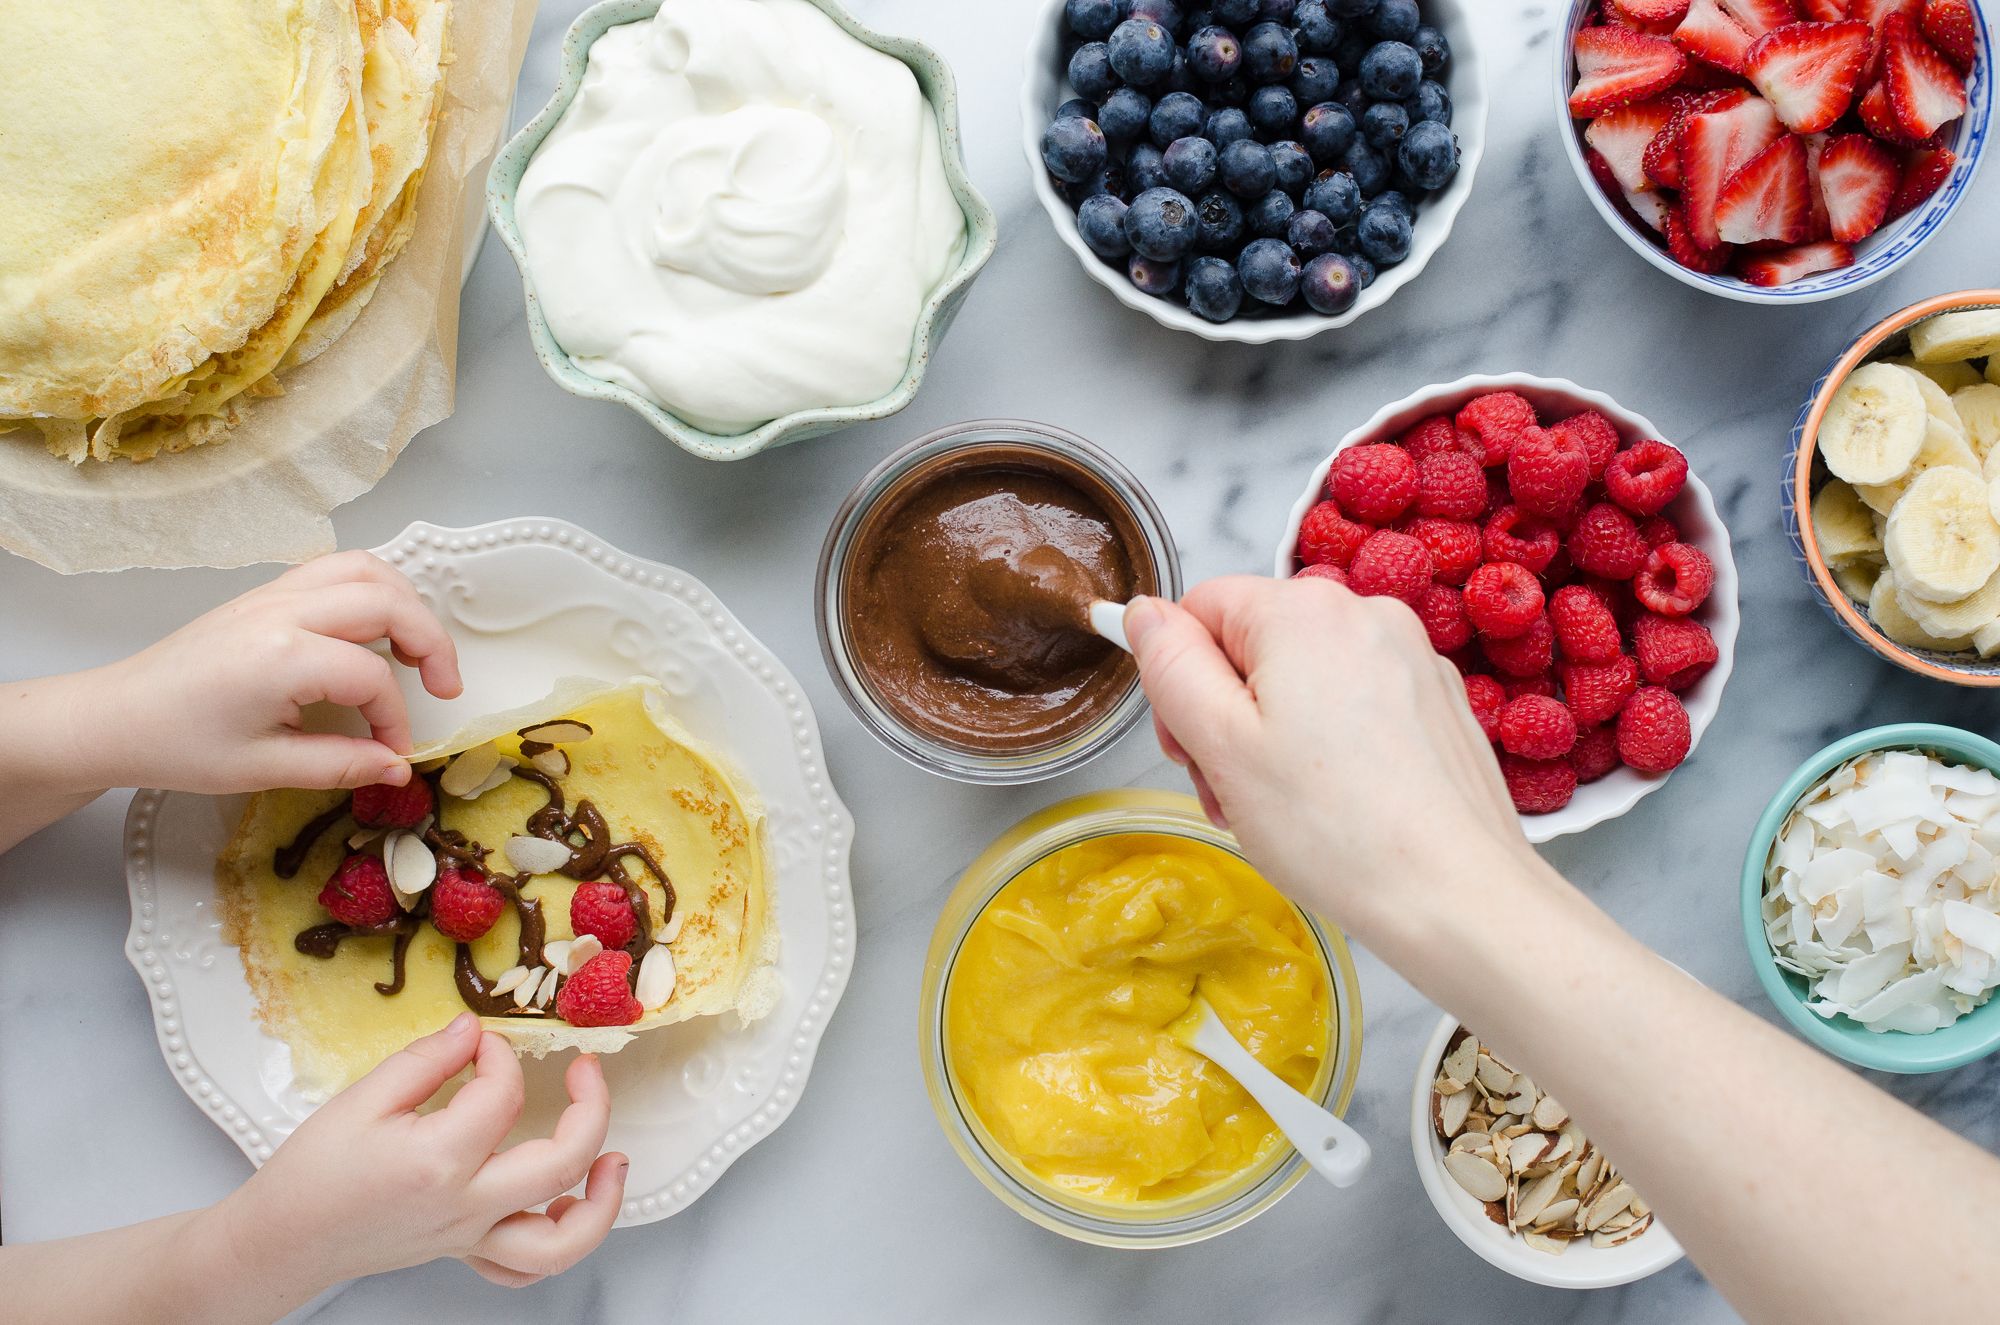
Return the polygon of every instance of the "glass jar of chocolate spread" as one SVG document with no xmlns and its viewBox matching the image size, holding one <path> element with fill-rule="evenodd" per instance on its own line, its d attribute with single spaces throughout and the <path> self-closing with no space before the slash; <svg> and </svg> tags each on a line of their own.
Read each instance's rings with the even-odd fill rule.
<svg viewBox="0 0 2000 1325">
<path fill-rule="evenodd" d="M 1080 437 L 1045 425 L 997 419 L 962 424 L 931 434 L 895 453 L 864 478 L 837 514 L 820 558 L 816 614 L 823 653 L 844 699 L 873 734 L 917 766 L 971 783 L 1022 783 L 1054 776 L 1097 756 L 1142 717 L 1147 707 L 1131 658 L 1089 631 L 1086 614 L 1093 600 L 1123 602 L 1138 594 L 1178 597 L 1181 587 L 1178 557 L 1158 508 L 1125 467 Z"/>
</svg>

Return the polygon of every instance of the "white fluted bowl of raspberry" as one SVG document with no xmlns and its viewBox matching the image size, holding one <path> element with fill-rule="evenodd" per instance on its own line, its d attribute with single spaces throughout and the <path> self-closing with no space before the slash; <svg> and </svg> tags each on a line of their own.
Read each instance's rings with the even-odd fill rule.
<svg viewBox="0 0 2000 1325">
<path fill-rule="evenodd" d="M 1345 437 L 1314 471 L 1276 551 L 1276 574 L 1333 580 L 1366 595 L 1398 597 L 1419 614 L 1435 648 L 1465 675 L 1468 703 L 1494 746 L 1529 840 L 1539 844 L 1625 814 L 1691 756 L 1718 709 L 1739 630 L 1738 582 L 1727 531 L 1708 490 L 1650 420 L 1567 380 L 1509 374 L 1466 377 L 1390 404 Z"/>
</svg>

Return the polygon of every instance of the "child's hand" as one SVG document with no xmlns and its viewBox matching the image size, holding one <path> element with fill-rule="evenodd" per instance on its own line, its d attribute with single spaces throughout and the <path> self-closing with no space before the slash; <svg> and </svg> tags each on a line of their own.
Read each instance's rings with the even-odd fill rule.
<svg viewBox="0 0 2000 1325">
<path fill-rule="evenodd" d="M 550 1135 L 495 1152 L 521 1112 L 524 1086 L 520 1065 L 502 1036 L 482 1032 L 470 1013 L 391 1057 L 309 1117 L 255 1176 L 221 1206 L 240 1264 L 276 1268 L 310 1292 L 347 1278 L 420 1264 L 441 1257 L 463 1258 L 484 1277 L 508 1287 L 523 1286 L 571 1267 L 601 1243 L 621 1208 L 628 1160 L 618 1153 L 599 1154 L 609 1124 L 609 1093 L 596 1056 L 578 1056 L 567 1069 L 566 1084 L 572 1101 Z M 425 1115 L 414 1111 L 470 1062 L 476 1074 L 443 1108 Z M 564 1195 L 584 1182 L 584 1197 Z M 547 1201 L 546 1215 L 526 1212 Z"/>
<path fill-rule="evenodd" d="M 92 673 L 66 679 L 75 748 L 97 787 L 139 785 L 218 794 L 280 787 L 343 788 L 408 780 L 409 722 L 390 662 L 366 646 L 386 638 L 399 662 L 419 669 L 428 692 L 449 699 L 462 691 L 454 643 L 405 577 L 382 561 L 363 552 L 345 552 L 309 562 L 203 616 L 140 654 Z M 373 740 L 301 731 L 301 708 L 322 701 L 358 709 L 369 725 Z"/>
</svg>

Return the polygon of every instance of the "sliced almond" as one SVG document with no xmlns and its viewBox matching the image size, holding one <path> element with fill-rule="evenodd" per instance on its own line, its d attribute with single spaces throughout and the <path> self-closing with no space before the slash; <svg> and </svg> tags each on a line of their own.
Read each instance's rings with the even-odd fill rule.
<svg viewBox="0 0 2000 1325">
<path fill-rule="evenodd" d="M 518 764 L 515 760 L 502 756 L 500 762 L 487 776 L 483 781 L 462 796 L 463 800 L 472 801 L 508 782 Z"/>
<path fill-rule="evenodd" d="M 595 733 L 589 725 L 573 719 L 557 719 L 533 725 L 519 730 L 517 734 L 523 741 L 547 745 L 574 744 L 588 739 Z"/>
<path fill-rule="evenodd" d="M 642 959 L 635 985 L 635 995 L 646 1010 L 650 1011 L 663 1006 L 670 1001 L 675 987 L 677 975 L 671 952 L 665 947 L 655 943 Z"/>
<path fill-rule="evenodd" d="M 534 1005 L 538 1008 L 546 1009 L 552 1002 L 557 992 L 560 977 L 557 971 L 551 969 L 543 979 L 534 999 Z"/>
<path fill-rule="evenodd" d="M 390 830 L 379 828 L 364 828 L 358 830 L 347 839 L 349 851 L 362 852 L 374 846 L 385 838 Z"/>
<path fill-rule="evenodd" d="M 567 754 L 558 749 L 545 749 L 528 756 L 530 764 L 549 777 L 558 778 L 566 776 L 570 771 L 571 763 Z"/>
<path fill-rule="evenodd" d="M 505 850 L 508 859 L 517 871 L 533 874 L 553 874 L 569 864 L 572 857 L 571 848 L 564 843 L 534 836 L 516 835 L 508 839 Z"/>
<path fill-rule="evenodd" d="M 499 766 L 502 756 L 498 747 L 490 742 L 462 752 L 452 760 L 439 778 L 439 789 L 446 795 L 458 798 L 468 798 Z"/>
<path fill-rule="evenodd" d="M 1517 1172 L 1523 1171 L 1540 1162 L 1547 1154 L 1554 1141 L 1545 1133 L 1529 1132 L 1513 1138 L 1508 1149 L 1509 1167 Z"/>
<path fill-rule="evenodd" d="M 669 919 L 659 930 L 656 935 L 656 942 L 663 944 L 671 944 L 677 940 L 681 933 L 686 912 L 677 909 Z"/>
<path fill-rule="evenodd" d="M 1440 1066 L 1442 1074 L 1462 1082 L 1470 1081 L 1477 1065 L 1479 1045 L 1475 1038 L 1467 1034 L 1452 1052 L 1446 1055 Z"/>
<path fill-rule="evenodd" d="M 431 848 L 413 832 L 398 830 L 389 834 L 384 841 L 383 859 L 389 882 L 396 892 L 414 898 L 429 888 L 435 880 L 438 870 L 437 860 Z"/>
<path fill-rule="evenodd" d="M 1506 1097 L 1512 1094 L 1514 1074 L 1497 1060 L 1490 1057 L 1481 1057 L 1476 1068 L 1478 1081 L 1498 1097 Z"/>
<path fill-rule="evenodd" d="M 1560 1172 L 1549 1174 L 1534 1180 L 1521 1190 L 1514 1213 L 1516 1222 L 1530 1225 L 1534 1224 L 1560 1192 L 1563 1180 Z"/>
<path fill-rule="evenodd" d="M 1554 1097 L 1544 1095 L 1536 1102 L 1532 1110 L 1532 1118 L 1538 1128 L 1551 1131 L 1559 1128 L 1568 1121 L 1567 1111 Z"/>
<path fill-rule="evenodd" d="M 1485 1159 L 1465 1151 L 1454 1151 L 1447 1153 L 1443 1162 L 1446 1170 L 1463 1189 L 1482 1202 L 1499 1201 L 1507 1192 L 1507 1185 L 1499 1169 Z"/>
<path fill-rule="evenodd" d="M 1448 1139 L 1457 1135 L 1464 1127 L 1470 1112 L 1471 1094 L 1463 1090 L 1455 1094 L 1442 1096 L 1439 1104 L 1438 1121 L 1441 1132 Z"/>
<path fill-rule="evenodd" d="M 574 974 L 593 958 L 603 952 L 603 944 L 594 934 L 584 934 L 568 943 L 565 957 L 560 961 L 551 960 L 551 965 L 565 976 Z"/>
<path fill-rule="evenodd" d="M 1542 1232 L 1532 1230 L 1522 1234 L 1523 1243 L 1532 1249 L 1550 1255 L 1559 1256 L 1565 1253 L 1569 1244 L 1567 1240 L 1556 1239 Z"/>
<path fill-rule="evenodd" d="M 512 992 L 516 1008 L 527 1008 L 534 1000 L 546 968 L 538 967 L 531 969 L 528 975 Z"/>
<path fill-rule="evenodd" d="M 1551 1227 L 1564 1224 L 1575 1216 L 1579 1203 L 1575 1198 L 1565 1198 L 1550 1202 L 1540 1213 L 1539 1218 L 1533 1222 L 1540 1226 Z"/>
<path fill-rule="evenodd" d="M 1491 1136 L 1484 1130 L 1465 1131 L 1453 1138 L 1449 1149 L 1453 1150 L 1480 1151 L 1487 1150 L 1491 1143 Z"/>
<path fill-rule="evenodd" d="M 1584 1228 L 1593 1232 L 1605 1226 L 1611 1219 L 1624 1211 L 1636 1194 L 1628 1184 L 1620 1183 L 1592 1202 L 1585 1217 Z"/>
<path fill-rule="evenodd" d="M 529 975 L 529 968 L 521 965 L 517 965 L 504 972 L 492 985 L 490 991 L 495 996 L 505 995 L 514 991 Z"/>
<path fill-rule="evenodd" d="M 1442 1096 L 1464 1093 L 1467 1088 L 1466 1083 L 1445 1075 L 1440 1075 L 1434 1084 L 1435 1093 Z"/>
</svg>

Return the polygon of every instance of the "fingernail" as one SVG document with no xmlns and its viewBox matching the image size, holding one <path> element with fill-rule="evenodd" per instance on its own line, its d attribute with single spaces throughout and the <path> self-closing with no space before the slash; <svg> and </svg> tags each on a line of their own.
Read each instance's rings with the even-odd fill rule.
<svg viewBox="0 0 2000 1325">
<path fill-rule="evenodd" d="M 459 1034 L 478 1024 L 478 1019 L 476 1015 L 470 1012 L 465 1012 L 456 1017 L 446 1029 L 448 1033 Z"/>
<path fill-rule="evenodd" d="M 1164 613 L 1159 600 L 1148 596 L 1141 596 L 1130 600 L 1124 619 L 1124 627 L 1128 641 L 1136 652 L 1140 647 L 1145 636 L 1164 622 Z"/>
</svg>

